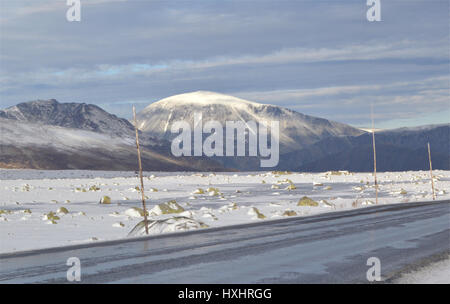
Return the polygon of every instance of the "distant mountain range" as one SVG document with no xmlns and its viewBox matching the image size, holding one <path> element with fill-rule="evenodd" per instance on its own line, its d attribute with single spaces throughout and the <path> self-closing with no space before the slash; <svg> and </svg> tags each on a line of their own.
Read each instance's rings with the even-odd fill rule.
<svg viewBox="0 0 450 304">
<path fill-rule="evenodd" d="M 257 103 L 218 93 L 201 91 L 172 96 L 151 104 L 137 114 L 145 170 L 172 171 L 208 171 L 261 170 L 258 157 L 173 157 L 170 150 L 171 140 L 175 135 L 169 131 L 173 121 L 182 120 L 193 122 L 194 113 L 202 112 L 204 122 L 215 119 L 225 125 L 225 121 L 254 121 L 258 123 L 273 120 L 280 121 L 280 163 L 275 169 L 298 171 L 323 171 L 334 170 L 373 171 L 373 161 L 371 134 L 348 125 L 302 114 L 282 107 Z M 97 106 L 83 103 L 61 103 L 52 99 L 26 102 L 0 111 L 0 167 L 15 168 L 68 169 L 137 170 L 134 126 L 127 120 L 111 114 Z M 449 124 L 380 131 L 376 133 L 378 171 L 428 170 L 426 143 L 430 142 L 432 148 L 433 168 L 450 170 Z"/>
<path fill-rule="evenodd" d="M 450 124 L 432 125 L 415 128 L 403 128 L 376 132 L 377 170 L 385 171 L 427 170 L 429 167 L 427 143 L 430 142 L 433 168 L 446 170 L 450 170 Z M 332 140 L 326 139 L 307 148 L 281 157 L 285 162 L 282 167 L 292 167 L 293 163 L 299 164 L 293 170 L 318 172 L 326 170 L 344 170 L 364 172 L 373 171 L 373 160 L 372 135 L 367 133 L 356 137 L 336 138 Z"/>
<path fill-rule="evenodd" d="M 83 103 L 60 103 L 53 99 L 51 100 L 40 100 L 23 103 L 0 111 L 0 167 L 9 168 L 60 169 L 124 170 L 137 170 L 137 158 L 135 142 L 135 131 L 133 125 L 127 120 L 108 113 L 96 105 L 91 105 Z M 152 137 L 145 133 L 140 132 L 140 142 L 142 146 L 142 155 L 144 170 L 171 171 L 211 171 L 226 170 L 221 165 L 206 157 L 193 159 L 189 157 L 177 158 L 170 155 L 170 141 Z"/>
</svg>

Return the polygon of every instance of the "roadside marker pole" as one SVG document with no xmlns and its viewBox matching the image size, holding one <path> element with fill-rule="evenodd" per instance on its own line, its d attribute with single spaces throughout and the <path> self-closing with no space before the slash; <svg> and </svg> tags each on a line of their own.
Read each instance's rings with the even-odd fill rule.
<svg viewBox="0 0 450 304">
<path fill-rule="evenodd" d="M 371 111 L 372 129 L 372 138 L 373 148 L 374 166 L 374 181 L 376 196 L 376 204 L 378 204 L 378 186 L 376 172 L 377 174 L 376 163 L 376 155 L 375 136 L 374 122 L 373 113 L 373 105 L 371 105 Z"/>
<path fill-rule="evenodd" d="M 140 175 L 141 191 L 142 202 L 144 215 L 145 230 L 147 235 L 149 234 L 148 227 L 148 223 L 146 205 L 144 191 L 144 187 L 143 176 L 141 158 L 138 130 L 137 124 L 136 113 L 135 107 L 133 105 L 133 110 L 134 124 L 136 136 L 136 144 L 138 157 L 139 171 Z"/>
<path fill-rule="evenodd" d="M 435 200 L 435 194 L 434 183 L 432 171 L 432 165 L 431 154 L 430 145 L 428 141 L 428 150 L 429 162 L 430 174 L 432 189 L 433 200 Z"/>
</svg>

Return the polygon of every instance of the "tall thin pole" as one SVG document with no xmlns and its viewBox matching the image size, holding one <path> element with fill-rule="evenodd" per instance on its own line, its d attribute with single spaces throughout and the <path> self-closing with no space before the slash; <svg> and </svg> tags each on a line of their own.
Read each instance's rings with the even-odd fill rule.
<svg viewBox="0 0 450 304">
<path fill-rule="evenodd" d="M 429 161 L 430 173 L 432 189 L 433 200 L 435 200 L 435 194 L 434 183 L 432 171 L 432 165 L 431 154 L 430 145 L 428 141 L 428 151 Z"/>
<path fill-rule="evenodd" d="M 143 207 L 144 217 L 145 230 L 147 235 L 149 234 L 148 227 L 148 223 L 146 205 L 145 201 L 144 188 L 143 175 L 141 159 L 138 130 L 137 126 L 136 111 L 134 106 L 133 105 L 133 110 L 134 124 L 136 136 L 136 143 L 138 158 L 139 169 L 140 177 L 141 189 L 140 187 L 141 192 L 142 202 Z"/>
<path fill-rule="evenodd" d="M 374 181 L 376 196 L 376 204 L 378 204 L 378 186 L 376 172 L 377 172 L 376 161 L 376 155 L 375 136 L 374 122 L 373 113 L 373 105 L 371 105 L 371 112 L 372 130 L 372 138 L 373 148 L 374 166 Z"/>
</svg>

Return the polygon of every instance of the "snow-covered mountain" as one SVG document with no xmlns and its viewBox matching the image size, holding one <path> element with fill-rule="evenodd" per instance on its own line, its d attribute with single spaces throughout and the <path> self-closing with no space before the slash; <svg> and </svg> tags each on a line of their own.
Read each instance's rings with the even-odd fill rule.
<svg viewBox="0 0 450 304">
<path fill-rule="evenodd" d="M 225 121 L 254 121 L 258 123 L 269 120 L 278 120 L 280 124 L 280 159 L 276 169 L 308 171 L 346 170 L 357 171 L 372 171 L 372 140 L 370 134 L 347 125 L 302 114 L 279 106 L 260 104 L 217 93 L 200 91 L 170 97 L 151 104 L 138 114 L 138 125 L 140 129 L 144 168 L 148 170 L 175 171 L 182 170 L 216 171 L 221 170 L 261 170 L 260 157 L 175 157 L 171 154 L 170 139 L 176 136 L 170 132 L 172 123 L 181 119 L 193 123 L 193 114 L 202 112 L 204 122 L 215 119 L 225 125 Z M 60 103 L 53 99 L 23 103 L 0 111 L 0 167 L 16 168 L 133 170 L 137 168 L 134 127 L 129 121 L 108 113 L 95 105 L 72 103 Z M 426 169 L 428 165 L 426 145 L 430 141 L 434 168 L 439 169 L 450 169 L 449 124 L 378 131 L 376 135 L 378 164 L 381 171 Z"/>
<path fill-rule="evenodd" d="M 119 136 L 134 134 L 134 127 L 128 120 L 120 118 L 107 112 L 95 105 L 83 103 L 60 103 L 54 99 L 48 100 L 39 100 L 22 103 L 16 105 L 0 111 L 0 117 L 26 122 L 37 123 L 85 130 L 114 135 Z"/>
<path fill-rule="evenodd" d="M 119 137 L 116 132 L 97 132 L 81 129 L 56 126 L 42 123 L 29 122 L 23 117 L 19 119 L 0 117 L 0 168 L 63 169 L 121 170 L 134 170 L 138 169 L 135 139 L 126 134 Z M 166 146 L 146 146 L 141 149 L 144 170 L 171 171 L 223 170 L 222 166 L 208 159 L 198 159 L 174 158 Z M 60 117 L 60 121 L 66 121 L 64 117 Z"/>
<path fill-rule="evenodd" d="M 92 104 L 80 103 L 61 103 L 54 99 L 47 100 L 38 100 L 21 103 L 0 111 L 0 118 L 6 118 L 23 122 L 64 127 L 69 128 L 95 132 L 123 138 L 134 139 L 135 135 L 134 127 L 127 119 L 121 118 L 107 112 L 98 106 Z M 156 146 L 168 148 L 171 144 L 167 141 L 152 137 L 147 134 L 140 134 L 141 145 L 151 147 Z"/>
<path fill-rule="evenodd" d="M 365 132 L 345 124 L 302 114 L 292 110 L 278 106 L 258 103 L 223 94 L 205 91 L 197 91 L 168 97 L 149 105 L 137 115 L 139 130 L 157 137 L 168 139 L 174 138 L 169 129 L 174 121 L 185 120 L 193 124 L 194 113 L 202 113 L 204 123 L 209 120 L 215 120 L 221 122 L 224 126 L 226 121 L 254 121 L 258 123 L 266 121 L 279 121 L 280 131 L 280 152 L 282 153 L 303 148 L 327 137 L 344 136 L 357 136 Z"/>
<path fill-rule="evenodd" d="M 107 112 L 95 105 L 83 103 L 59 103 L 56 99 L 31 101 L 19 104 L 0 111 L 0 167 L 15 168 L 58 169 L 91 169 L 114 170 L 135 170 L 137 166 L 137 158 L 135 144 L 135 133 L 134 126 L 127 120 L 116 116 Z M 207 158 L 173 157 L 170 152 L 170 142 L 140 132 L 140 142 L 142 149 L 143 166 L 145 170 L 178 171 L 195 171 L 199 170 L 208 171 L 226 170 L 219 163 Z"/>
</svg>

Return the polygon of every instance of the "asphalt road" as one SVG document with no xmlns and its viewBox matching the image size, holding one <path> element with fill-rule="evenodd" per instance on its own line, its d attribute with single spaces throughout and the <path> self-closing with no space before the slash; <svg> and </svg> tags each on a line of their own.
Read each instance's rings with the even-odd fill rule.
<svg viewBox="0 0 450 304">
<path fill-rule="evenodd" d="M 81 283 L 367 283 L 366 273 L 370 267 L 366 265 L 369 257 L 376 257 L 380 260 L 382 281 L 386 281 L 403 271 L 421 263 L 431 256 L 447 255 L 450 250 L 450 200 L 430 203 L 409 203 L 378 206 L 306 217 L 298 217 L 233 226 L 123 240 L 0 255 L 0 283 L 67 283 L 66 273 L 69 268 L 66 264 L 68 257 L 78 257 L 81 262 Z"/>
</svg>

